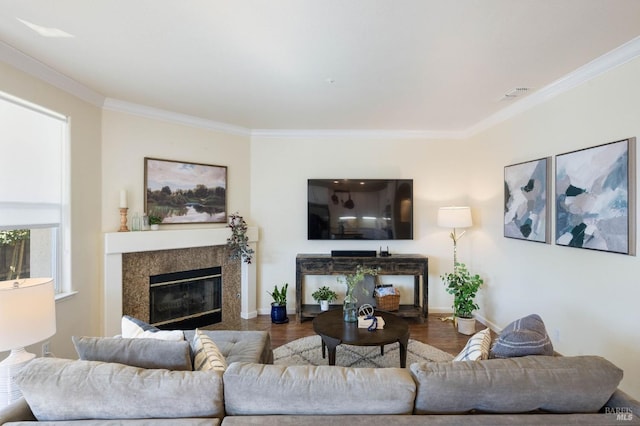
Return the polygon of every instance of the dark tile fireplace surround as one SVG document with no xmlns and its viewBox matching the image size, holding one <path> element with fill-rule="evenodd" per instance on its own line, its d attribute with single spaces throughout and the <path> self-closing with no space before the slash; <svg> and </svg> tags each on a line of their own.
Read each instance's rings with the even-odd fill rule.
<svg viewBox="0 0 640 426">
<path fill-rule="evenodd" d="M 210 329 L 240 329 L 241 309 L 241 301 L 239 296 L 241 291 L 241 274 L 239 261 L 229 261 L 228 251 L 225 246 L 201 247 L 127 253 L 122 254 L 122 279 L 123 313 L 140 319 L 147 322 L 151 322 L 150 306 L 150 277 L 154 276 L 215 267 L 221 267 L 222 283 L 222 312 L 221 321 L 206 327 Z M 186 328 L 190 328 L 191 323 L 186 321 Z"/>
</svg>

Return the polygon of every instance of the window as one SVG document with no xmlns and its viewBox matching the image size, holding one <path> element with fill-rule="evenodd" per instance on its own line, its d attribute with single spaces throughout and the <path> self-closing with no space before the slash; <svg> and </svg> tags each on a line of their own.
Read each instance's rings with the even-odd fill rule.
<svg viewBox="0 0 640 426">
<path fill-rule="evenodd" d="M 66 118 L 50 111 L 0 92 L 0 149 L 3 159 L 0 169 L 0 254 L 0 281 L 32 277 L 54 277 L 57 293 L 69 291 L 69 240 L 64 236 L 69 234 L 68 195 L 68 126 Z"/>
</svg>

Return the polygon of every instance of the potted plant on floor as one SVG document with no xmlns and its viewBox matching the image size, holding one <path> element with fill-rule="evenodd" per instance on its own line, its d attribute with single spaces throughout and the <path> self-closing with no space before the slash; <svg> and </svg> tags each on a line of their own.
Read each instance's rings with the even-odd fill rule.
<svg viewBox="0 0 640 426">
<path fill-rule="evenodd" d="M 458 330 L 461 334 L 472 335 L 475 331 L 475 319 L 472 312 L 480 308 L 474 301 L 477 293 L 483 282 L 479 275 L 471 275 L 465 264 L 456 262 L 453 273 L 447 273 L 441 276 L 447 286 L 446 291 L 454 296 L 453 308 L 454 310 L 454 319 L 457 324 Z"/>
<path fill-rule="evenodd" d="M 273 292 L 266 292 L 273 298 L 273 302 L 271 304 L 271 317 L 272 323 L 279 324 L 290 322 L 287 315 L 287 295 L 288 283 L 284 283 L 279 291 L 277 284 L 274 288 Z"/>
<path fill-rule="evenodd" d="M 329 303 L 337 299 L 337 294 L 330 288 L 326 286 L 322 286 L 314 292 L 311 295 L 314 300 L 320 304 L 321 311 L 329 311 Z"/>
</svg>

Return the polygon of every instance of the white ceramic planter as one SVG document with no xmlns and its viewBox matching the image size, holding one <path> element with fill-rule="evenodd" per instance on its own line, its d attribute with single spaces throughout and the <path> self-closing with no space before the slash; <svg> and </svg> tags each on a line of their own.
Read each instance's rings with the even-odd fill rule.
<svg viewBox="0 0 640 426">
<path fill-rule="evenodd" d="M 322 300 L 321 299 L 320 304 L 321 311 L 328 311 L 329 309 L 329 302 L 326 300 Z"/>
<path fill-rule="evenodd" d="M 460 318 L 456 318 L 458 331 L 459 333 L 467 335 L 473 335 L 475 332 L 475 322 L 476 322 L 475 318 Z"/>
</svg>

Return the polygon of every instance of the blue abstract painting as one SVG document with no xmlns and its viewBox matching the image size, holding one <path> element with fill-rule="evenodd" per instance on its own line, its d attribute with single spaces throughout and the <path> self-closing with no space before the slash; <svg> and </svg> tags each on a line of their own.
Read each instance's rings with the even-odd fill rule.
<svg viewBox="0 0 640 426">
<path fill-rule="evenodd" d="M 632 138 L 564 154 L 556 156 L 556 244 L 567 246 L 627 254 L 635 254 L 635 139 Z"/>
<path fill-rule="evenodd" d="M 547 243 L 550 243 L 549 214 L 549 209 L 547 205 L 547 194 L 549 190 L 550 157 L 507 166 L 504 170 L 504 237 Z"/>
</svg>

